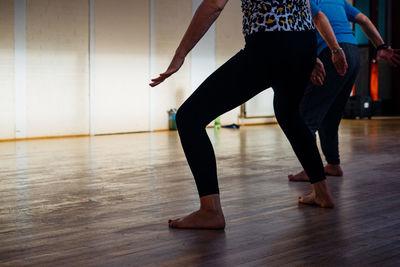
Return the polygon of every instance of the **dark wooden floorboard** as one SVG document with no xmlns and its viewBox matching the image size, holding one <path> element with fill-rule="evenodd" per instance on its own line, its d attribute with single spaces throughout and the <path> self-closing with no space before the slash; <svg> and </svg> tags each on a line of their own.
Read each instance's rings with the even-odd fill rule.
<svg viewBox="0 0 400 267">
<path fill-rule="evenodd" d="M 400 120 L 343 121 L 340 131 L 340 147 L 345 177 L 329 177 L 328 181 L 336 202 L 335 209 L 322 209 L 297 204 L 297 196 L 310 192 L 310 185 L 306 183 L 289 183 L 286 175 L 299 171 L 300 167 L 285 137 L 277 125 L 246 127 L 239 130 L 223 129 L 217 132 L 207 130 L 215 147 L 219 171 L 222 202 L 227 221 L 226 231 L 200 231 L 168 229 L 166 220 L 187 214 L 198 207 L 198 196 L 176 132 L 169 132 L 63 139 L 0 143 L 0 266 L 261 266 L 400 266 Z"/>
</svg>

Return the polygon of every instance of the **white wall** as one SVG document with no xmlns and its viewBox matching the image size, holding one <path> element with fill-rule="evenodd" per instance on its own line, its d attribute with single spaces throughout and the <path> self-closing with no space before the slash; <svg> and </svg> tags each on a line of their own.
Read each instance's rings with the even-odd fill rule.
<svg viewBox="0 0 400 267">
<path fill-rule="evenodd" d="M 229 1 L 220 16 L 216 23 L 216 63 L 217 67 L 219 67 L 242 49 L 244 48 L 244 38 L 242 32 L 242 16 L 241 5 L 236 2 L 238 1 Z M 227 124 L 238 123 L 238 117 L 240 113 L 240 107 L 238 107 L 226 113 L 221 116 L 221 123 L 227 125 Z"/>
<path fill-rule="evenodd" d="M 153 49 L 151 56 L 153 64 L 151 72 L 151 77 L 155 77 L 166 70 L 178 45 L 180 40 L 183 36 L 191 18 L 192 6 L 190 1 L 186 0 L 174 0 L 173 5 L 171 4 L 171 0 L 154 0 L 153 19 L 154 17 L 153 26 L 154 30 L 152 35 Z M 153 93 L 152 104 L 153 129 L 168 129 L 167 110 L 174 108 L 178 108 L 191 93 L 191 57 L 187 57 L 184 64 L 178 72 L 168 79 L 167 81 L 152 89 Z"/>
<path fill-rule="evenodd" d="M 94 133 L 99 134 L 144 131 L 149 131 L 148 113 L 149 109 L 149 89 L 147 85 L 149 80 L 150 28 L 150 18 L 149 1 L 117 0 L 95 0 L 95 40 L 94 55 L 95 59 L 94 74 L 94 84 L 95 88 L 94 95 Z"/>
<path fill-rule="evenodd" d="M 89 34 L 88 30 L 89 14 L 89 6 L 87 0 L 27 0 L 26 13 L 26 47 L 27 51 L 26 62 L 27 122 L 27 137 L 87 134 L 89 129 L 88 68 L 88 58 Z"/>
<path fill-rule="evenodd" d="M 167 110 L 171 108 L 178 108 L 206 77 L 242 48 L 244 44 L 241 28 L 241 16 L 240 1 L 230 1 L 217 22 L 192 52 L 179 72 L 158 87 L 151 89 L 148 85 L 151 77 L 155 77 L 166 69 L 189 23 L 195 9 L 202 0 L 144 0 L 140 1 L 132 0 L 0 0 L 0 57 L 0 139 L 32 137 L 117 133 L 168 129 Z M 238 123 L 239 108 L 222 115 L 222 124 Z M 90 18 L 90 3 L 94 3 L 94 20 L 92 24 Z M 20 18 L 16 19 L 19 25 L 14 26 L 14 10 Z"/>
<path fill-rule="evenodd" d="M 11 139 L 15 138 L 15 120 L 14 75 L 14 9 L 13 0 L 1 0 L 0 3 L 0 73 L 0 139 Z"/>
</svg>

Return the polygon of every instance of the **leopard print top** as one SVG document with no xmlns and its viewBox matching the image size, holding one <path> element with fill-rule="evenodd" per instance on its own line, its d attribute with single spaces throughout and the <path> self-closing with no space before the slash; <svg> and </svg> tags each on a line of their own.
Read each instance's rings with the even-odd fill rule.
<svg viewBox="0 0 400 267">
<path fill-rule="evenodd" d="M 314 29 L 308 4 L 308 0 L 242 0 L 243 22 L 243 32 L 245 36 L 249 35 L 255 32 L 264 31 L 304 31 Z"/>
</svg>

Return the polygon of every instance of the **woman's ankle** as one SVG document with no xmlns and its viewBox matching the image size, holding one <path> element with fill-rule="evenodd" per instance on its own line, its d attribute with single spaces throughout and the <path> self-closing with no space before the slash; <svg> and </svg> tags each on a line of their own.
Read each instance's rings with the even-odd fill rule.
<svg viewBox="0 0 400 267">
<path fill-rule="evenodd" d="M 212 195 L 207 195 L 200 198 L 200 210 L 203 210 L 216 213 L 222 213 L 222 209 L 221 205 L 220 198 L 219 194 L 210 194 Z"/>
</svg>

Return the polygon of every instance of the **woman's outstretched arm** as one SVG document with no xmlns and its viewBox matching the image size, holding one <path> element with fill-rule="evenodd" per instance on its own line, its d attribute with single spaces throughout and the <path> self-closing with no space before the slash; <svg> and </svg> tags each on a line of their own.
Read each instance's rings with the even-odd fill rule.
<svg viewBox="0 0 400 267">
<path fill-rule="evenodd" d="M 228 1 L 229 0 L 203 0 L 203 1 L 196 11 L 186 32 L 181 41 L 169 66 L 167 70 L 156 78 L 152 79 L 152 83 L 149 85 L 153 87 L 161 83 L 167 78 L 173 74 L 178 71 L 183 64 L 186 56 L 205 34 L 218 17 Z"/>
<path fill-rule="evenodd" d="M 360 25 L 362 29 L 369 39 L 373 44 L 376 48 L 385 45 L 384 41 L 376 28 L 369 18 L 360 12 L 355 18 L 355 22 Z M 377 56 L 376 60 L 378 61 L 382 58 L 386 60 L 391 66 L 396 67 L 400 66 L 400 49 L 393 49 L 389 46 L 386 46 L 382 49 L 378 49 Z"/>
</svg>

